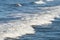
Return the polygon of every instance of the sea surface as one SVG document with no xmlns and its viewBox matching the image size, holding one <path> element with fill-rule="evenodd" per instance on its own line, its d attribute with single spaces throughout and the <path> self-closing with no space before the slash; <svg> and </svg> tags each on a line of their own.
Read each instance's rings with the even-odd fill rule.
<svg viewBox="0 0 60 40">
<path fill-rule="evenodd" d="M 0 0 L 0 40 L 60 40 L 60 0 Z"/>
</svg>

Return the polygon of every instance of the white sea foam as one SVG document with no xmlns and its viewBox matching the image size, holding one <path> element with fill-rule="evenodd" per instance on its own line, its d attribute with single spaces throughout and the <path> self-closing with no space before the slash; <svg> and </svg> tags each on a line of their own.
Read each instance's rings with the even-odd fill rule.
<svg viewBox="0 0 60 40">
<path fill-rule="evenodd" d="M 51 21 L 52 19 L 53 21 L 55 17 L 60 17 L 60 13 L 59 9 L 60 11 L 60 6 L 57 6 L 53 7 L 45 7 L 43 8 L 42 6 L 42 10 L 45 10 L 39 13 L 32 14 L 24 13 L 12 13 L 7 16 L 9 16 L 15 18 L 19 17 L 20 19 L 7 22 L 8 23 L 0 23 L 0 40 L 4 40 L 4 38 L 8 37 L 15 38 L 19 36 L 22 36 L 26 34 L 34 34 L 35 32 L 33 28 L 30 26 L 34 25 L 38 25 L 49 24 L 53 23 Z M 35 3 L 40 4 L 45 4 L 45 2 L 41 1 L 37 2 L 39 1 L 35 2 Z M 49 1 L 51 0 L 47 0 Z M 39 7 L 39 9 L 40 9 L 40 8 Z"/>
<path fill-rule="evenodd" d="M 19 20 L 11 21 L 7 22 L 9 23 L 1 23 L 0 26 L 0 40 L 4 40 L 5 37 L 9 37 L 16 38 L 17 36 L 21 36 L 27 34 L 34 34 L 35 32 L 33 28 L 32 29 L 31 25 L 40 25 L 52 23 L 51 20 L 54 20 L 55 17 L 59 17 L 60 13 L 59 9 L 60 10 L 60 8 L 59 8 L 60 6 L 56 6 L 57 7 L 48 7 L 43 9 L 43 8 L 41 9 L 45 10 L 47 10 L 39 13 L 31 14 L 25 13 L 27 14 L 23 13 L 11 14 L 10 16 L 14 17 L 12 18 L 16 17 L 14 18 L 19 17 L 21 18 Z M 49 8 L 50 11 L 48 11 Z"/>
<path fill-rule="evenodd" d="M 47 4 L 43 1 L 42 0 L 38 1 L 34 2 L 34 3 L 39 4 Z"/>
<path fill-rule="evenodd" d="M 55 1 L 53 0 L 46 0 L 49 1 Z"/>
</svg>

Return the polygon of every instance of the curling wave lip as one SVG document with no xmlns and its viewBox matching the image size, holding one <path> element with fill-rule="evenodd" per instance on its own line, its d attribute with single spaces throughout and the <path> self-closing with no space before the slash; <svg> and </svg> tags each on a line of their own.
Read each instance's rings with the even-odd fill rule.
<svg viewBox="0 0 60 40">
<path fill-rule="evenodd" d="M 16 6 L 22 6 L 22 4 L 17 3 Z"/>
</svg>

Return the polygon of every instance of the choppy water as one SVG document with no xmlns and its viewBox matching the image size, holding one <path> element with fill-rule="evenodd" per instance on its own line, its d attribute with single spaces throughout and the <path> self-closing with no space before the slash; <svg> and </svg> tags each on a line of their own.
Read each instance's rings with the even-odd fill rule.
<svg viewBox="0 0 60 40">
<path fill-rule="evenodd" d="M 60 0 L 56 0 L 50 1 L 52 0 L 48 1 L 50 0 L 43 0 L 39 5 L 39 1 L 38 3 L 39 0 L 0 0 L 0 40 L 60 40 L 60 10 L 59 12 L 60 8 Z M 23 6 L 16 6 L 17 3 L 21 4 Z"/>
</svg>

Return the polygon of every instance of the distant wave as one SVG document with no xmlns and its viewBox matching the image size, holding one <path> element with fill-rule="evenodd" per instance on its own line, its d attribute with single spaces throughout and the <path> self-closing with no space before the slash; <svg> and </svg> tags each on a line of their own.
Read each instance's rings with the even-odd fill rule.
<svg viewBox="0 0 60 40">
<path fill-rule="evenodd" d="M 60 5 L 60 1 L 58 0 L 42 0 L 34 2 L 34 3 L 38 4 L 42 7 L 47 7 L 56 6 Z"/>
<path fill-rule="evenodd" d="M 56 6 L 60 5 L 60 1 L 59 0 L 55 1 L 57 0 L 42 0 L 38 1 L 31 2 L 23 3 L 18 3 L 20 2 L 16 3 L 2 3 L 4 4 L 0 3 L 0 4 L 4 6 L 4 5 L 10 7 L 17 7 L 17 5 L 24 6 L 35 6 L 46 7 Z"/>
</svg>

